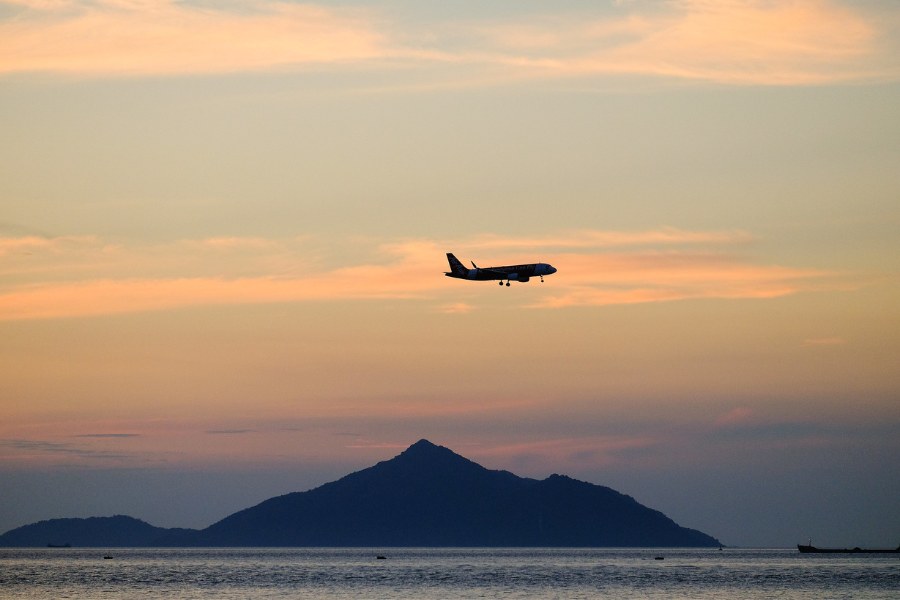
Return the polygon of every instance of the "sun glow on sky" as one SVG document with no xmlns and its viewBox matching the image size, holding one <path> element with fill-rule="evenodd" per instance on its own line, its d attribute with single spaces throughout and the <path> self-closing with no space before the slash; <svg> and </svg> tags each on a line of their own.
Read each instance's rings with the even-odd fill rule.
<svg viewBox="0 0 900 600">
<path fill-rule="evenodd" d="M 424 437 L 489 466 L 539 478 L 557 472 L 610 486 L 732 545 L 790 545 L 811 536 L 834 545 L 897 544 L 900 440 L 900 203 L 900 7 L 877 0 L 624 0 L 596 3 L 498 3 L 79 0 L 0 0 L 0 366 L 0 530 L 55 516 L 128 513 L 157 525 L 199 527 L 276 494 L 305 489 L 390 457 Z M 506 286 L 444 278 L 447 251 L 483 266 L 543 261 L 560 269 L 546 280 Z M 158 502 L 168 484 L 200 481 L 174 503 Z M 147 498 L 95 493 L 149 481 Z"/>
</svg>

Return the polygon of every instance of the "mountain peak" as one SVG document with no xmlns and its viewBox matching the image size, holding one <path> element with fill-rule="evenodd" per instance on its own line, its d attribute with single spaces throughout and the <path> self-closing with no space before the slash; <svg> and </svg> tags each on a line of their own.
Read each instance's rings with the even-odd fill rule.
<svg viewBox="0 0 900 600">
<path fill-rule="evenodd" d="M 441 447 L 433 443 L 428 440 L 423 438 L 413 444 L 407 448 L 407 451 L 414 450 L 419 450 L 428 449 L 439 448 Z"/>
<path fill-rule="evenodd" d="M 386 463 L 391 464 L 403 465 L 424 471 L 431 471 L 448 467 L 461 468 L 474 468 L 482 470 L 481 466 L 443 446 L 437 445 L 424 438 L 410 446 L 400 454 Z"/>
<path fill-rule="evenodd" d="M 403 455 L 419 455 L 432 454 L 443 451 L 444 452 L 453 454 L 453 452 L 447 448 L 435 444 L 424 438 L 411 445 L 400 454 Z"/>
</svg>

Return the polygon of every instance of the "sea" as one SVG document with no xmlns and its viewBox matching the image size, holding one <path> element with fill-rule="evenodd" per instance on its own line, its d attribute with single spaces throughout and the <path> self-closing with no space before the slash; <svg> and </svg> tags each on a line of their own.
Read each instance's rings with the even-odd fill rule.
<svg viewBox="0 0 900 600">
<path fill-rule="evenodd" d="M 742 598 L 814 599 L 837 598 L 897 600 L 900 596 L 900 555 L 802 555 L 795 549 L 633 549 L 611 548 L 572 549 L 524 548 L 253 548 L 188 549 L 134 548 L 48 548 L 26 549 L 0 548 L 0 598 L 5 599 L 239 599 L 440 599 L 499 598 L 514 599 L 679 598 L 702 599 Z"/>
</svg>

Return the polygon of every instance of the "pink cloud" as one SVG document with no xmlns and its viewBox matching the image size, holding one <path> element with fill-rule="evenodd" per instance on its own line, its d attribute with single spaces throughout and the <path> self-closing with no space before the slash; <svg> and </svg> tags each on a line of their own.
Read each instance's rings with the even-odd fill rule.
<svg viewBox="0 0 900 600">
<path fill-rule="evenodd" d="M 754 412 L 752 409 L 745 407 L 737 407 L 716 418 L 713 423 L 715 427 L 730 427 L 747 423 L 753 420 L 755 416 Z"/>
<path fill-rule="evenodd" d="M 487 459 L 490 463 L 510 465 L 533 472 L 541 471 L 546 472 L 556 471 L 564 464 L 570 469 L 596 468 L 616 464 L 622 461 L 620 453 L 630 450 L 649 448 L 659 445 L 662 441 L 654 436 L 637 435 L 635 436 L 606 436 L 575 438 L 557 438 L 496 445 L 488 448 L 480 447 L 471 453 L 481 460 Z"/>
</svg>

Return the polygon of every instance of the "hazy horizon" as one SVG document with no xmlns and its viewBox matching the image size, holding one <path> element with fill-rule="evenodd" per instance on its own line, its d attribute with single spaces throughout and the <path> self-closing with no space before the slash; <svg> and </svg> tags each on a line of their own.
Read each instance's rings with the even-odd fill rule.
<svg viewBox="0 0 900 600">
<path fill-rule="evenodd" d="M 127 514 L 160 526 L 202 527 L 275 495 L 305 490 L 385 460 L 423 437 L 488 467 L 539 479 L 557 472 L 614 489 L 733 546 L 896 545 L 900 539 L 900 235 L 900 6 L 881 0 L 732 0 L 612 0 L 595 4 L 285 1 L 0 0 L 0 271 L 0 531 L 48 518 Z M 551 278 L 506 286 L 446 278 L 446 251 L 483 266 L 543 261 L 559 268 Z"/>
</svg>

